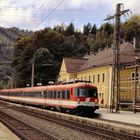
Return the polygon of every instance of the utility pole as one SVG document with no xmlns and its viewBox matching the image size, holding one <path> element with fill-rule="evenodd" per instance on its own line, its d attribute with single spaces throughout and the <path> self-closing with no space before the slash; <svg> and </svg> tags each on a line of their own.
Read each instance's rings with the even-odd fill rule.
<svg viewBox="0 0 140 140">
<path fill-rule="evenodd" d="M 117 113 L 119 111 L 120 101 L 120 48 L 119 50 L 120 42 L 120 22 L 121 16 L 129 11 L 129 9 L 121 11 L 121 6 L 124 4 L 118 3 L 116 6 L 116 12 L 113 16 L 109 16 L 104 20 L 110 20 L 115 18 L 114 36 L 113 55 L 113 64 L 112 71 L 113 69 L 112 78 L 112 84 L 111 95 L 111 99 L 110 112 L 113 112 L 114 105 Z"/>
<path fill-rule="evenodd" d="M 135 59 L 135 67 L 134 80 L 134 94 L 133 107 L 133 112 L 136 113 L 136 111 L 135 107 L 137 104 L 137 91 L 138 77 L 138 59 L 139 61 L 138 57 L 135 57 L 136 61 Z"/>
<path fill-rule="evenodd" d="M 35 65 L 34 60 L 33 58 L 32 66 L 32 70 L 31 83 L 31 87 L 34 87 L 34 77 Z"/>
<path fill-rule="evenodd" d="M 32 67 L 31 81 L 31 87 L 34 87 L 34 83 L 35 71 L 35 64 L 36 66 L 35 62 L 35 58 L 33 58 Z M 42 64 L 39 66 L 52 66 L 54 64 L 49 64 L 45 63 L 47 64 Z M 42 82 L 42 79 L 41 77 L 40 82 Z M 38 85 L 42 86 L 41 85 L 42 83 Z"/>
</svg>

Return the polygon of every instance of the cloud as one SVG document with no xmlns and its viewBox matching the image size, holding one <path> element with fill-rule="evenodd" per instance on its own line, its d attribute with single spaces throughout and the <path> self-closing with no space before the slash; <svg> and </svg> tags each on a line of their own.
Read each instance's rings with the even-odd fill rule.
<svg viewBox="0 0 140 140">
<path fill-rule="evenodd" d="M 0 0 L 0 21 L 2 26 L 9 27 L 14 25 L 23 28 L 34 29 L 32 28 L 36 27 L 36 29 L 42 28 L 48 26 L 53 26 L 56 24 L 62 24 L 60 23 L 68 24 L 73 21 L 76 26 L 81 28 L 81 26 L 88 23 L 88 22 L 95 23 L 99 25 L 103 23 L 103 19 L 107 17 L 107 14 L 112 14 L 112 16 L 115 12 L 116 4 L 119 3 L 124 3 L 124 9 L 130 8 L 129 9 L 134 13 L 140 13 L 140 4 L 138 1 L 130 0 L 126 1 L 126 0 L 78 0 L 64 0 L 64 1 L 57 9 L 53 11 L 56 7 L 62 0 L 27 0 L 26 2 L 23 0 Z M 36 26 L 39 25 L 38 27 Z"/>
<path fill-rule="evenodd" d="M 9 0 L 0 0 L 0 7 L 3 7 L 9 5 Z"/>
</svg>

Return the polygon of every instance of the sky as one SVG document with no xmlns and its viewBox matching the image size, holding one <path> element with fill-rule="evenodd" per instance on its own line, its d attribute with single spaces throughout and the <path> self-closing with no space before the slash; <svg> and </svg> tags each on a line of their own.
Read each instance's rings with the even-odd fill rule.
<svg viewBox="0 0 140 140">
<path fill-rule="evenodd" d="M 134 14 L 140 14 L 140 1 L 138 0 L 0 0 L 0 26 L 5 27 L 17 27 L 21 29 L 33 30 L 37 30 L 42 29 L 46 27 L 53 27 L 56 25 L 60 25 L 62 24 L 67 25 L 71 22 L 73 22 L 76 28 L 80 30 L 81 28 L 82 30 L 83 25 L 88 23 L 89 22 L 92 24 L 96 24 L 98 28 L 101 24 L 105 23 L 104 19 L 109 15 L 113 15 L 115 12 L 116 4 L 118 3 L 122 3 L 123 5 L 120 10 L 126 9 L 130 9 L 132 12 L 132 14 L 130 13 L 124 16 L 122 16 L 122 20 L 124 21 L 128 19 Z M 113 20 L 109 22 L 114 22 Z"/>
</svg>

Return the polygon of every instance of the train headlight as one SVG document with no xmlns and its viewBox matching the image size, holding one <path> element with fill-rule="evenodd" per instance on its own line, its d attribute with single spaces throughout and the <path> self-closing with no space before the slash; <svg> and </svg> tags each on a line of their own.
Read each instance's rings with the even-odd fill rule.
<svg viewBox="0 0 140 140">
<path fill-rule="evenodd" d="M 95 104 L 99 103 L 98 102 L 97 98 L 96 100 L 95 98 Z"/>
</svg>

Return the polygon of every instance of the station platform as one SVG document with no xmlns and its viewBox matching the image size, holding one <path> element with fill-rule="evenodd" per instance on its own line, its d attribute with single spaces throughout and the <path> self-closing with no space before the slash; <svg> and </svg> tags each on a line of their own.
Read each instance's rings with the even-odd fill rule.
<svg viewBox="0 0 140 140">
<path fill-rule="evenodd" d="M 101 118 L 109 120 L 114 121 L 125 123 L 131 124 L 138 125 L 140 126 L 140 112 L 135 113 L 128 111 L 123 111 L 115 112 L 115 110 L 112 114 L 112 111 L 111 113 L 109 109 L 100 108 L 99 110 L 96 110 L 95 114 L 96 112 L 99 116 Z"/>
<path fill-rule="evenodd" d="M 0 122 L 0 140 L 20 140 L 14 133 L 5 126 Z"/>
</svg>

